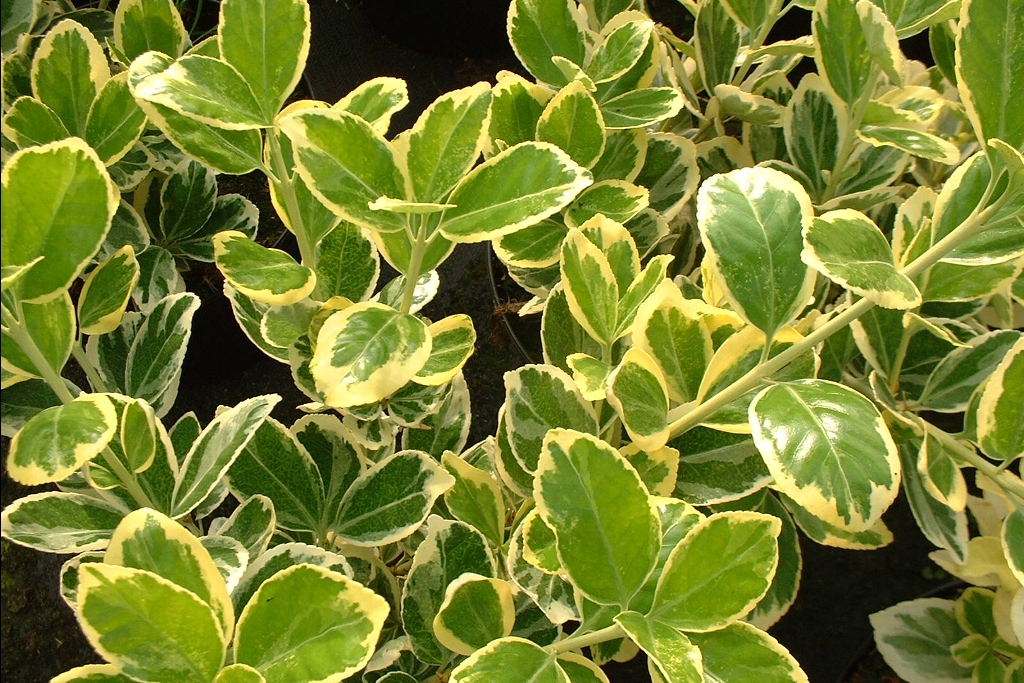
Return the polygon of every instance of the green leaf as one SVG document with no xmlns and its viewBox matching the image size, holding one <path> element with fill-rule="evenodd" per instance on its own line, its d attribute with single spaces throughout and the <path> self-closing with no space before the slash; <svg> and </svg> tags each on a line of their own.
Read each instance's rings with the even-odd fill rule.
<svg viewBox="0 0 1024 683">
<path fill-rule="evenodd" d="M 175 167 L 164 182 L 160 190 L 160 213 L 158 221 L 150 221 L 157 242 L 168 247 L 178 241 L 192 236 L 200 230 L 213 213 L 217 197 L 216 173 L 212 169 L 190 159 L 185 159 Z"/>
<path fill-rule="evenodd" d="M 1019 582 L 1024 576 L 1024 511 L 1018 508 L 1013 511 L 1004 519 L 1000 534 L 1000 539 L 1005 557 L 1012 572 Z"/>
<path fill-rule="evenodd" d="M 473 528 L 460 522 L 431 517 L 427 522 L 426 537 L 416 550 L 407 578 L 402 590 L 401 617 L 403 626 L 410 639 L 417 658 L 424 662 L 440 664 L 446 660 L 448 651 L 435 640 L 432 628 L 433 621 L 443 603 L 447 586 L 466 572 L 489 577 L 495 574 L 494 559 L 483 536 Z"/>
<path fill-rule="evenodd" d="M 886 15 L 897 31 L 897 35 L 901 39 L 914 35 L 929 27 L 956 17 L 959 3 L 955 0 L 922 0 L 915 2 L 905 2 L 901 0 L 879 0 L 874 3 L 884 9 Z"/>
<path fill-rule="evenodd" d="M 569 3 L 564 0 L 516 0 L 509 9 L 508 22 L 508 32 L 511 45 L 516 55 L 531 74 L 541 81 L 558 86 L 567 84 L 567 78 L 551 60 L 553 56 L 562 57 L 582 66 L 586 56 L 586 41 L 584 32 L 577 22 Z"/>
<path fill-rule="evenodd" d="M 706 2 L 701 5 L 695 19 L 695 46 L 697 54 L 697 62 L 705 92 L 710 94 L 718 84 L 731 83 L 741 41 L 740 28 L 728 11 L 725 2 Z"/>
<path fill-rule="evenodd" d="M 54 298 L 76 278 L 103 242 L 118 204 L 117 191 L 96 154 L 82 140 L 72 139 L 24 150 L 13 155 L 4 167 L 2 175 L 4 206 L 1 235 L 3 235 L 2 263 L 4 267 L 25 265 L 41 256 L 45 258 L 20 277 L 17 287 L 19 298 L 28 301 L 44 301 Z M 49 188 L 47 192 L 38 192 L 39 187 Z"/>
<path fill-rule="evenodd" d="M 172 0 L 128 0 L 118 3 L 114 16 L 114 38 L 113 42 L 120 54 L 130 61 L 149 51 L 158 51 L 176 58 L 182 55 L 189 43 L 188 34 L 180 16 Z"/>
<path fill-rule="evenodd" d="M 235 643 L 235 658 L 238 663 L 247 664 L 261 673 L 269 683 L 298 683 L 311 680 L 339 681 L 352 675 L 364 667 L 372 655 L 389 609 L 387 602 L 373 592 L 348 578 L 322 568 L 304 564 L 284 570 L 264 582 L 249 601 L 239 618 Z"/>
<path fill-rule="evenodd" d="M 19 40 L 23 35 L 28 34 L 38 19 L 42 8 L 40 4 L 34 0 L 14 0 L 3 7 L 2 45 L 2 53 L 5 58 L 18 47 Z"/>
<path fill-rule="evenodd" d="M 391 232 L 405 230 L 406 218 L 400 213 L 372 210 L 369 205 L 381 197 L 404 199 L 406 182 L 398 165 L 393 147 L 365 120 L 342 110 L 301 110 L 280 120 L 279 126 L 292 142 L 298 170 L 304 182 L 318 200 L 344 219 L 375 231 Z"/>
<path fill-rule="evenodd" d="M 126 510 L 103 499 L 84 494 L 67 492 L 43 492 L 22 497 L 4 509 L 0 521 L 0 529 L 4 538 L 21 545 L 45 552 L 60 553 L 76 553 L 105 549 L 114 530 L 124 517 Z"/>
<path fill-rule="evenodd" d="M 849 209 L 839 209 L 816 217 L 804 230 L 805 247 L 800 256 L 804 262 L 856 294 L 886 308 L 911 309 L 921 305 L 921 295 L 912 281 L 897 270 L 891 247 L 879 228 L 865 214 Z"/>
<path fill-rule="evenodd" d="M 0 397 L 0 421 L 3 436 L 11 437 L 24 426 L 28 419 L 44 409 L 60 405 L 61 401 L 53 390 L 45 381 L 38 379 L 27 379 L 5 387 Z"/>
<path fill-rule="evenodd" d="M 768 590 L 778 562 L 778 538 L 782 524 L 773 516 L 751 512 L 725 512 L 712 515 L 698 523 L 671 552 L 659 580 L 649 617 L 686 631 L 707 631 L 720 629 L 749 613 Z"/>
<path fill-rule="evenodd" d="M 90 108 L 84 130 L 84 138 L 94 149 L 102 161 L 108 166 L 115 163 L 128 153 L 144 132 L 146 125 L 146 117 L 130 93 L 126 74 L 120 74 L 108 80 L 100 90 Z"/>
<path fill-rule="evenodd" d="M 263 495 L 254 495 L 241 503 L 224 523 L 214 529 L 211 524 L 210 531 L 215 530 L 217 534 L 237 540 L 246 550 L 250 558 L 256 558 L 266 552 L 276 525 L 276 516 L 273 503 L 270 498 Z"/>
<path fill-rule="evenodd" d="M 504 580 L 484 577 L 467 572 L 447 586 L 444 600 L 433 622 L 433 630 L 440 643 L 457 654 L 470 655 L 494 641 L 509 635 L 514 625 L 515 611 L 511 586 Z"/>
<path fill-rule="evenodd" d="M 104 665 L 86 665 L 69 670 L 51 679 L 52 683 L 132 683 L 132 679 L 121 674 L 117 666 L 106 664 Z"/>
<path fill-rule="evenodd" d="M 510 577 L 537 606 L 551 623 L 559 624 L 569 620 L 578 620 L 580 616 L 575 601 L 575 591 L 571 584 L 560 574 L 550 574 L 536 567 L 525 558 L 524 535 L 524 528 L 521 524 L 512 532 L 509 542 L 506 564 Z"/>
<path fill-rule="evenodd" d="M 1019 48 L 1024 31 L 1024 11 L 1014 0 L 966 0 L 961 5 L 959 29 L 956 40 L 956 71 L 958 88 L 976 135 L 982 142 L 997 138 L 1019 150 L 1024 148 L 1024 111 L 1011 105 L 1013 94 L 1024 89 L 1024 52 Z"/>
<path fill-rule="evenodd" d="M 77 334 L 75 312 L 69 295 L 66 291 L 57 297 L 43 303 L 36 304 L 22 303 L 19 323 L 29 336 L 51 371 L 60 374 L 71 354 Z M 25 376 L 42 377 L 46 368 L 39 368 L 25 352 L 5 328 L 2 333 L 3 344 L 0 350 L 6 370 Z"/>
<path fill-rule="evenodd" d="M 918 400 L 923 407 L 941 412 L 959 412 L 966 408 L 973 392 L 984 380 L 993 374 L 1013 347 L 1020 347 L 1022 334 L 1013 330 L 995 331 L 975 337 L 946 356 L 932 371 Z"/>
<path fill-rule="evenodd" d="M 38 100 L 24 95 L 13 102 L 3 118 L 3 134 L 19 148 L 24 148 L 43 145 L 70 137 L 69 133 L 54 111 Z"/>
<path fill-rule="evenodd" d="M 701 186 L 697 199 L 697 219 L 702 239 L 707 249 L 710 265 L 734 310 L 769 336 L 794 320 L 811 298 L 815 276 L 799 258 L 804 243 L 799 233 L 813 218 L 813 210 L 809 198 L 799 183 L 781 172 L 766 168 L 745 168 L 712 177 Z"/>
<path fill-rule="evenodd" d="M 824 74 L 834 92 L 848 105 L 852 105 L 859 100 L 868 84 L 873 66 L 873 61 L 857 9 L 857 4 L 848 0 L 817 0 L 812 21 L 812 31 L 815 47 L 815 58 L 819 73 Z"/>
<path fill-rule="evenodd" d="M 209 683 L 224 663 L 227 638 L 210 607 L 194 594 L 161 577 L 144 570 L 97 563 L 81 566 L 77 613 L 85 634 L 95 649 L 128 676 L 158 683 Z"/>
<path fill-rule="evenodd" d="M 448 392 L 438 407 L 420 421 L 418 429 L 405 430 L 402 435 L 402 448 L 427 452 L 436 460 L 440 458 L 446 450 L 461 451 L 467 442 L 471 420 L 470 395 L 464 376 L 460 373 L 453 378 Z"/>
<path fill-rule="evenodd" d="M 464 314 L 455 314 L 430 325 L 427 330 L 432 340 L 430 354 L 426 362 L 413 378 L 414 382 L 430 386 L 437 386 L 451 381 L 461 370 L 475 349 L 476 333 L 471 318 Z"/>
<path fill-rule="evenodd" d="M 497 548 L 504 543 L 505 509 L 504 500 L 497 481 L 488 473 L 475 467 L 462 458 L 449 451 L 441 457 L 441 463 L 447 472 L 454 477 L 455 483 L 444 494 L 444 503 L 455 518 L 477 529 Z"/>
<path fill-rule="evenodd" d="M 688 306 L 679 288 L 669 281 L 663 281 L 638 309 L 631 331 L 634 347 L 644 351 L 654 360 L 663 375 L 669 396 L 675 402 L 682 403 L 695 399 L 702 378 L 712 355 L 712 345 L 710 333 L 706 324 L 693 308 Z"/>
<path fill-rule="evenodd" d="M 586 67 L 587 75 L 596 83 L 601 83 L 615 79 L 625 74 L 640 60 L 647 48 L 654 26 L 653 22 L 635 19 L 630 21 L 623 21 L 612 27 L 607 25 L 602 32 L 602 39 L 593 52 Z"/>
<path fill-rule="evenodd" d="M 481 82 L 470 87 L 450 92 L 435 100 L 419 119 L 409 133 L 407 160 L 409 176 L 412 182 L 413 196 L 420 202 L 440 202 L 456 184 L 473 166 L 483 150 L 491 101 L 490 87 Z"/>
<path fill-rule="evenodd" d="M 664 680 L 674 683 L 704 683 L 701 653 L 681 631 L 667 624 L 632 611 L 622 613 L 615 617 L 615 621 L 644 652 L 648 653 L 650 663 Z"/>
<path fill-rule="evenodd" d="M 561 244 L 560 271 L 566 297 L 574 317 L 596 341 L 606 344 L 613 342 L 618 319 L 619 288 L 610 264 L 602 250 L 577 229 L 572 229 Z"/>
<path fill-rule="evenodd" d="M 587 433 L 597 433 L 598 423 L 593 407 L 584 399 L 567 373 L 548 366 L 527 365 L 504 375 L 506 391 L 505 410 L 507 421 L 500 431 L 509 441 L 509 447 L 518 467 L 531 476 L 536 470 L 543 448 L 543 442 L 550 429 L 560 427 Z"/>
<path fill-rule="evenodd" d="M 649 87 L 629 91 L 608 99 L 602 100 L 600 104 L 604 123 L 607 129 L 625 129 L 649 126 L 673 117 L 683 109 L 684 100 L 679 91 L 671 87 Z"/>
<path fill-rule="evenodd" d="M 227 588 L 208 552 L 190 532 L 166 516 L 149 509 L 139 509 L 126 516 L 114 532 L 104 557 L 104 563 L 150 572 L 189 591 L 210 607 L 217 619 L 226 638 L 230 636 L 234 628 L 235 616 Z"/>
<path fill-rule="evenodd" d="M 625 606 L 646 580 L 654 567 L 660 545 L 660 523 L 651 505 L 648 494 L 636 472 L 617 451 L 592 436 L 563 429 L 553 429 L 545 438 L 534 484 L 534 496 L 544 521 L 555 531 L 559 557 L 566 572 L 579 591 L 595 602 Z"/>
<path fill-rule="evenodd" d="M 142 323 L 136 330 L 126 358 L 124 374 L 124 392 L 133 397 L 144 399 L 156 406 L 162 396 L 178 383 L 181 368 L 191 334 L 192 319 L 199 305 L 199 300 L 196 295 L 186 292 L 165 297 L 148 313 Z"/>
<path fill-rule="evenodd" d="M 304 299 L 315 289 L 316 277 L 312 270 L 298 263 L 286 252 L 261 246 L 243 233 L 233 230 L 221 231 L 213 237 L 214 251 L 218 267 L 224 275 L 226 280 L 239 292 L 258 302 L 274 306 L 288 306 Z"/>
<path fill-rule="evenodd" d="M 1019 428 L 1024 418 L 1024 340 L 1018 339 L 994 369 L 982 392 L 977 411 L 977 423 L 978 442 L 984 452 L 991 457 L 1008 461 L 1024 453 L 1024 431 Z"/>
<path fill-rule="evenodd" d="M 228 472 L 228 485 L 233 494 L 242 501 L 262 494 L 272 501 L 277 524 L 284 529 L 313 532 L 320 532 L 325 502 L 324 486 L 315 462 L 294 434 L 273 418 L 267 418 L 256 430 Z"/>
<path fill-rule="evenodd" d="M 391 77 L 377 77 L 364 82 L 356 87 L 337 102 L 332 108 L 347 111 L 358 116 L 371 123 L 377 131 L 383 135 L 387 132 L 393 115 L 409 104 L 408 88 L 404 80 Z"/>
<path fill-rule="evenodd" d="M 569 227 L 580 227 L 600 214 L 606 218 L 621 223 L 626 223 L 649 205 L 649 193 L 645 188 L 620 180 L 605 180 L 598 182 L 583 190 L 566 209 L 564 216 L 566 223 Z"/>
<path fill-rule="evenodd" d="M 65 19 L 45 35 L 34 55 L 31 74 L 32 90 L 36 98 L 56 113 L 66 128 L 72 135 L 81 136 L 85 131 L 88 112 L 97 94 L 110 77 L 110 69 L 99 42 L 84 26 L 70 19 Z"/>
<path fill-rule="evenodd" d="M 571 370 L 573 379 L 580 391 L 583 398 L 589 401 L 605 400 L 607 387 L 606 382 L 613 368 L 606 363 L 583 353 L 576 353 L 566 357 L 566 362 Z"/>
<path fill-rule="evenodd" d="M 216 127 L 199 122 L 166 106 L 139 100 L 140 105 L 150 121 L 156 125 L 177 148 L 219 172 L 234 174 L 247 173 L 262 165 L 262 138 L 258 129 L 230 130 Z M 154 55 L 150 54 L 137 60 L 136 64 Z"/>
<path fill-rule="evenodd" d="M 862 125 L 857 132 L 860 139 L 874 146 L 890 146 L 916 156 L 947 165 L 956 165 L 960 159 L 960 151 L 956 146 L 939 136 L 909 128 L 893 126 Z"/>
<path fill-rule="evenodd" d="M 863 531 L 873 526 L 898 493 L 899 465 L 897 449 L 878 411 L 870 401 L 852 389 L 824 380 L 803 380 L 769 387 L 761 391 L 749 407 L 754 440 L 779 488 L 823 521 L 852 532 Z"/>
<path fill-rule="evenodd" d="M 656 363 L 645 351 L 635 347 L 629 349 L 608 378 L 608 401 L 619 415 L 633 443 L 642 450 L 655 450 L 664 446 L 669 437 L 668 420 L 669 397 L 665 379 Z"/>
<path fill-rule="evenodd" d="M 705 633 L 687 634 L 691 641 L 700 650 L 706 679 L 743 683 L 807 683 L 808 679 L 799 664 L 787 650 L 768 634 L 743 622 L 736 622 L 721 630 Z"/>
<path fill-rule="evenodd" d="M 531 565 L 549 574 L 564 574 L 564 569 L 557 555 L 556 538 L 554 530 L 544 522 L 540 515 L 539 511 L 535 508 L 526 515 L 522 522 L 522 548 L 523 556 Z"/>
<path fill-rule="evenodd" d="M 920 680 L 920 676 L 937 683 L 958 683 L 971 680 L 971 670 L 956 663 L 950 653 L 951 647 L 967 635 L 957 622 L 954 613 L 954 601 L 935 598 L 925 598 L 902 603 L 870 615 L 870 621 L 875 634 L 876 646 L 889 665 L 901 677 Z"/>
<path fill-rule="evenodd" d="M 602 348 L 576 319 L 568 302 L 563 283 L 559 283 L 549 296 L 542 315 L 541 330 L 545 361 L 566 372 L 571 371 L 565 359 L 575 353 L 585 353 L 593 357 L 602 356 Z"/>
<path fill-rule="evenodd" d="M 377 303 L 368 302 L 353 305 L 330 316 L 320 329 L 314 354 L 310 366 L 318 390 L 324 393 L 326 403 L 334 407 L 347 407 L 377 402 L 398 390 L 422 369 L 430 356 L 431 340 L 427 326 L 418 318 Z"/>
<path fill-rule="evenodd" d="M 233 664 L 221 669 L 213 683 L 265 683 L 266 679 L 257 671 L 251 667 L 243 664 Z"/>
<path fill-rule="evenodd" d="M 218 32 L 218 43 L 221 58 L 236 69 L 251 89 L 266 122 L 272 122 L 301 77 L 309 50 L 310 38 L 310 10 L 307 3 L 296 0 L 224 0 L 221 4 Z"/>
<path fill-rule="evenodd" d="M 243 609 L 263 583 L 283 570 L 302 565 L 320 567 L 338 575 L 352 576 L 352 568 L 347 560 L 342 556 L 318 547 L 301 543 L 289 542 L 274 546 L 254 559 L 248 566 L 232 593 L 232 599 L 236 614 L 240 615 Z"/>
<path fill-rule="evenodd" d="M 723 4 L 727 12 L 740 24 L 753 31 L 761 30 L 765 23 L 769 21 L 775 21 L 782 4 L 781 0 L 723 0 Z"/>
<path fill-rule="evenodd" d="M 868 52 L 876 66 L 884 72 L 893 85 L 902 85 L 903 79 L 902 73 L 904 58 L 900 49 L 895 28 L 878 6 L 869 2 L 857 2 L 856 9 L 859 16 Z"/>
<path fill-rule="evenodd" d="M 680 457 L 674 496 L 698 505 L 716 504 L 736 500 L 764 487 L 771 481 L 771 477 L 760 455 L 749 436 L 744 434 L 732 434 L 699 426 L 672 440 L 667 445 L 679 449 Z"/>
<path fill-rule="evenodd" d="M 510 638 L 495 641 L 486 647 L 477 651 L 453 670 L 450 680 L 454 683 L 514 683 L 524 681 L 532 683 L 570 683 L 568 676 L 559 668 L 555 656 L 532 642 L 519 638 Z"/>
<path fill-rule="evenodd" d="M 217 415 L 214 419 L 199 435 L 182 461 L 172 497 L 172 517 L 178 517 L 191 511 L 205 499 L 218 483 L 280 398 L 274 394 L 249 399 Z"/>
<path fill-rule="evenodd" d="M 788 155 L 810 181 L 816 199 L 823 197 L 827 184 L 822 171 L 833 172 L 838 159 L 839 147 L 849 124 L 845 106 L 828 87 L 825 81 L 816 74 L 807 74 L 800 82 L 783 116 L 783 128 Z"/>
<path fill-rule="evenodd" d="M 31 418 L 11 441 L 7 464 L 9 477 L 22 484 L 35 485 L 63 480 L 103 451 L 116 433 L 117 414 L 111 401 L 104 394 L 85 394 L 68 403 L 41 411 Z"/>
<path fill-rule="evenodd" d="M 552 95 L 547 88 L 530 82 L 517 74 L 502 71 L 497 83 L 492 89 L 491 116 L 488 129 L 488 136 L 491 140 L 490 154 L 496 153 L 502 149 L 535 139 L 536 127 L 546 103 Z"/>
<path fill-rule="evenodd" d="M 648 136 L 646 154 L 643 158 L 643 165 L 632 182 L 648 189 L 650 206 L 668 219 L 674 218 L 697 190 L 700 179 L 696 156 L 696 147 L 689 139 L 670 133 L 655 133 Z"/>
<path fill-rule="evenodd" d="M 343 223 L 330 230 L 316 245 L 317 257 L 317 281 L 322 295 L 326 297 L 342 296 L 356 302 L 366 299 L 376 287 L 380 271 L 380 259 L 377 249 L 364 230 L 352 224 Z"/>
<path fill-rule="evenodd" d="M 131 65 L 129 80 L 135 97 L 170 109 L 204 124 L 229 130 L 242 130 L 269 127 L 273 122 L 273 115 L 266 115 L 251 88 L 239 71 L 227 62 L 201 55 L 187 55 L 172 62 L 162 62 L 159 56 L 149 54 Z"/>
<path fill-rule="evenodd" d="M 895 412 L 889 412 L 886 417 L 893 417 L 888 422 L 898 445 L 902 468 L 902 484 L 915 519 L 926 538 L 938 547 L 946 550 L 959 562 L 967 562 L 968 534 L 967 517 L 963 509 L 955 510 L 945 501 L 938 501 L 930 488 L 927 473 L 922 473 L 919 468 L 919 459 L 926 436 L 918 425 L 895 416 Z"/>
<path fill-rule="evenodd" d="M 589 167 L 598 161 L 604 149 L 605 143 L 604 121 L 597 102 L 581 81 L 576 80 L 561 89 L 547 104 L 537 124 L 537 140 L 554 144 L 564 150 L 579 165 Z"/>
<path fill-rule="evenodd" d="M 592 178 L 588 171 L 578 165 L 564 152 L 549 143 L 527 142 L 505 150 L 475 168 L 463 178 L 453 190 L 447 202 L 456 206 L 444 211 L 438 228 L 448 239 L 458 242 L 477 242 L 492 239 L 525 227 L 550 216 L 565 207 L 579 191 L 591 184 Z"/>
<path fill-rule="evenodd" d="M 402 451 L 383 460 L 369 469 L 354 481 L 341 500 L 336 519 L 332 527 L 337 537 L 357 546 L 375 547 L 400 540 L 412 533 L 423 524 L 437 498 L 455 483 L 454 478 L 446 472 L 426 453 L 415 451 Z"/>
<path fill-rule="evenodd" d="M 87 278 L 79 298 L 78 315 L 81 332 L 88 335 L 103 334 L 114 330 L 119 326 L 132 292 L 138 280 L 139 270 L 134 251 L 128 244 L 99 265 Z"/>
</svg>

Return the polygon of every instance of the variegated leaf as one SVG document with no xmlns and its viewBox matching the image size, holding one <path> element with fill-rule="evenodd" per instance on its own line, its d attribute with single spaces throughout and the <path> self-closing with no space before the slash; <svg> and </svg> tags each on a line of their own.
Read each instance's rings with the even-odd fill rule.
<svg viewBox="0 0 1024 683">
<path fill-rule="evenodd" d="M 112 402 L 103 394 L 85 394 L 68 403 L 41 411 L 32 417 L 11 441 L 7 464 L 8 476 L 20 483 L 32 485 L 59 481 L 66 478 L 103 451 L 116 433 L 117 415 Z"/>
<path fill-rule="evenodd" d="M 874 405 L 862 395 L 844 386 L 821 380 L 806 380 L 776 385 L 762 390 L 751 404 L 749 411 L 754 440 L 779 488 L 824 521 L 851 532 L 863 531 L 873 526 L 897 495 L 900 469 L 897 449 L 885 424 Z"/>
<path fill-rule="evenodd" d="M 106 660 L 114 663 L 128 676 L 157 682 L 206 683 L 214 677 L 224 662 L 228 639 L 210 606 L 193 593 L 149 571 L 101 563 L 89 563 L 81 567 L 77 614 L 89 641 Z"/>
<path fill-rule="evenodd" d="M 383 460 L 358 477 L 342 497 L 332 529 L 339 538 L 356 546 L 375 547 L 400 540 L 412 533 L 424 523 L 434 502 L 455 483 L 455 479 L 444 470 L 426 453 L 414 451 L 402 451 Z"/>
<path fill-rule="evenodd" d="M 239 292 L 258 302 L 274 306 L 286 306 L 305 299 L 313 290 L 316 284 L 316 275 L 312 270 L 298 263 L 284 251 L 263 247 L 238 230 L 224 230 L 213 236 L 214 252 L 218 267 L 224 275 L 226 280 Z"/>
<path fill-rule="evenodd" d="M 3 168 L 2 177 L 4 204 L 2 224 L 3 246 L 2 266 L 23 266 L 43 255 L 43 260 L 22 275 L 17 284 L 19 298 L 28 301 L 44 301 L 56 297 L 77 277 L 103 242 L 118 205 L 117 190 L 96 154 L 83 140 L 72 138 L 62 141 L 21 151 L 12 156 Z M 51 188 L 50 192 L 39 192 L 40 187 Z"/>
<path fill-rule="evenodd" d="M 311 680 L 342 680 L 362 669 L 371 657 L 390 609 L 386 600 L 369 589 L 344 576 L 320 567 L 304 564 L 280 571 L 262 584 L 239 617 L 234 647 L 236 662 L 248 665 L 260 672 L 267 680 L 294 683 Z"/>
<path fill-rule="evenodd" d="M 816 217 L 804 230 L 805 246 L 800 258 L 807 264 L 857 294 L 887 308 L 908 309 L 921 306 L 921 295 L 914 283 L 897 269 L 889 243 L 876 225 L 864 214 L 848 209 L 840 209 Z"/>
<path fill-rule="evenodd" d="M 544 521 L 555 531 L 559 559 L 576 588 L 595 602 L 625 606 L 642 586 L 653 569 L 660 545 L 660 523 L 638 474 L 617 451 L 592 436 L 563 429 L 550 430 L 545 439 L 534 484 L 534 496 Z"/>
<path fill-rule="evenodd" d="M 62 553 L 78 553 L 105 548 L 116 527 L 127 513 L 126 509 L 90 495 L 70 492 L 43 492 L 22 497 L 4 509 L 0 521 L 0 530 L 4 538 L 18 544 L 45 552 Z"/>
<path fill-rule="evenodd" d="M 803 242 L 800 233 L 813 217 L 810 199 L 800 184 L 781 172 L 765 168 L 748 168 L 713 177 L 701 186 L 697 200 L 697 221 L 710 263 L 735 311 L 770 336 L 797 316 L 811 298 L 815 274 L 799 260 Z"/>
<path fill-rule="evenodd" d="M 366 302 L 351 306 L 333 314 L 325 321 L 318 334 L 316 348 L 310 366 L 318 390 L 324 394 L 327 404 L 336 407 L 348 407 L 377 402 L 398 390 L 419 373 L 430 356 L 432 341 L 426 325 L 418 318 L 377 303 Z"/>
</svg>

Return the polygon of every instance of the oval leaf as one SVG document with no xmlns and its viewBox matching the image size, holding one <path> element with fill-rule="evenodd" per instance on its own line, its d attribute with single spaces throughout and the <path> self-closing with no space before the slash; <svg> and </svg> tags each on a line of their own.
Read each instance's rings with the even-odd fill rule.
<svg viewBox="0 0 1024 683">
<path fill-rule="evenodd" d="M 805 380 L 771 386 L 761 391 L 750 405 L 749 414 L 754 440 L 779 488 L 823 521 L 844 530 L 856 532 L 867 530 L 875 524 L 897 495 L 900 475 L 898 452 L 890 434 L 874 405 L 861 394 L 844 386 L 822 380 Z"/>
</svg>

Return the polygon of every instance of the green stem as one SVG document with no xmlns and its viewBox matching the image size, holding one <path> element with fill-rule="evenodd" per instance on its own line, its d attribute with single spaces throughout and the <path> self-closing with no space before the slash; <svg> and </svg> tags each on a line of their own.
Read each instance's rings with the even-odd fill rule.
<svg viewBox="0 0 1024 683">
<path fill-rule="evenodd" d="M 591 632 L 571 636 L 548 647 L 548 650 L 554 654 L 558 654 L 568 652 L 626 636 L 626 634 L 618 624 L 613 625 Z"/>
<path fill-rule="evenodd" d="M 302 264 L 316 272 L 316 259 L 315 246 L 310 243 L 299 206 L 291 169 L 286 164 L 276 130 L 271 130 L 266 133 L 271 153 L 272 174 L 267 174 L 269 178 L 284 199 L 287 218 L 286 222 L 291 228 L 297 239 Z M 316 298 L 319 288 L 319 284 L 313 294 Z"/>
<path fill-rule="evenodd" d="M 405 282 L 400 310 L 403 313 L 410 313 L 413 304 L 416 286 L 421 273 L 420 272 L 427 249 L 427 241 L 424 236 L 425 231 L 422 217 L 417 217 L 413 220 L 416 223 L 412 237 L 412 247 L 408 270 L 405 274 Z"/>
<path fill-rule="evenodd" d="M 89 360 L 86 353 L 79 340 L 77 340 L 72 347 L 72 354 L 78 364 L 85 373 L 93 391 L 106 393 L 110 392 L 110 390 L 96 368 Z"/>
<path fill-rule="evenodd" d="M 101 454 L 105 463 L 118 478 L 121 484 L 132 497 L 140 507 L 157 508 L 135 479 L 133 475 L 113 453 L 109 447 L 103 450 Z"/>
<path fill-rule="evenodd" d="M 860 299 L 840 312 L 834 317 L 799 341 L 777 355 L 758 365 L 728 387 L 673 422 L 669 427 L 672 439 L 679 436 L 702 422 L 715 412 L 759 385 L 762 380 L 774 374 L 827 338 L 845 327 L 875 306 L 869 299 Z M 912 278 L 930 268 L 948 253 L 983 229 L 992 215 L 999 211 L 1006 198 L 1005 194 L 998 201 L 981 211 L 976 210 L 959 226 L 899 272 Z M 986 191 L 985 199 L 979 205 L 983 205 L 991 193 Z"/>
<path fill-rule="evenodd" d="M 899 380 L 903 364 L 908 350 L 911 337 L 910 330 L 904 328 L 900 343 L 896 352 L 894 362 L 890 374 L 888 385 L 891 392 L 895 395 L 899 388 Z"/>
<path fill-rule="evenodd" d="M 875 89 L 879 74 L 879 68 L 874 66 L 860 99 L 853 105 L 848 122 L 848 127 L 842 140 L 835 164 L 830 174 L 828 183 L 821 203 L 825 203 L 833 198 L 838 188 L 839 179 L 843 171 L 849 164 L 849 158 L 853 153 L 857 139 L 857 134 L 868 105 Z"/>
<path fill-rule="evenodd" d="M 20 322 L 21 302 L 17 302 L 19 313 L 17 317 L 5 307 L 3 307 L 3 321 L 8 328 L 11 338 L 25 354 L 35 367 L 43 379 L 63 403 L 68 403 L 74 400 L 73 396 L 59 373 L 52 368 L 29 333 Z"/>
<path fill-rule="evenodd" d="M 64 404 L 71 403 L 75 399 L 59 374 L 53 369 L 38 348 L 31 336 L 16 317 L 4 306 L 3 311 L 3 320 L 7 327 L 12 338 L 31 361 L 46 382 Z M 133 477 L 109 448 L 104 448 L 101 454 L 105 462 L 118 478 L 121 484 L 141 507 L 155 507 Z"/>
<path fill-rule="evenodd" d="M 948 433 L 928 423 L 928 433 L 938 438 L 946 450 L 952 453 L 954 457 L 973 467 L 993 481 L 1008 494 L 1017 498 L 1019 504 L 1024 504 L 1024 483 L 1002 468 L 992 463 L 982 456 L 973 448 L 964 444 Z"/>
<path fill-rule="evenodd" d="M 773 17 L 762 26 L 748 47 L 748 55 L 732 80 L 733 85 L 740 86 L 754 64 L 751 53 L 761 48 L 772 28 L 781 16 L 781 13 L 778 17 Z"/>
</svg>

